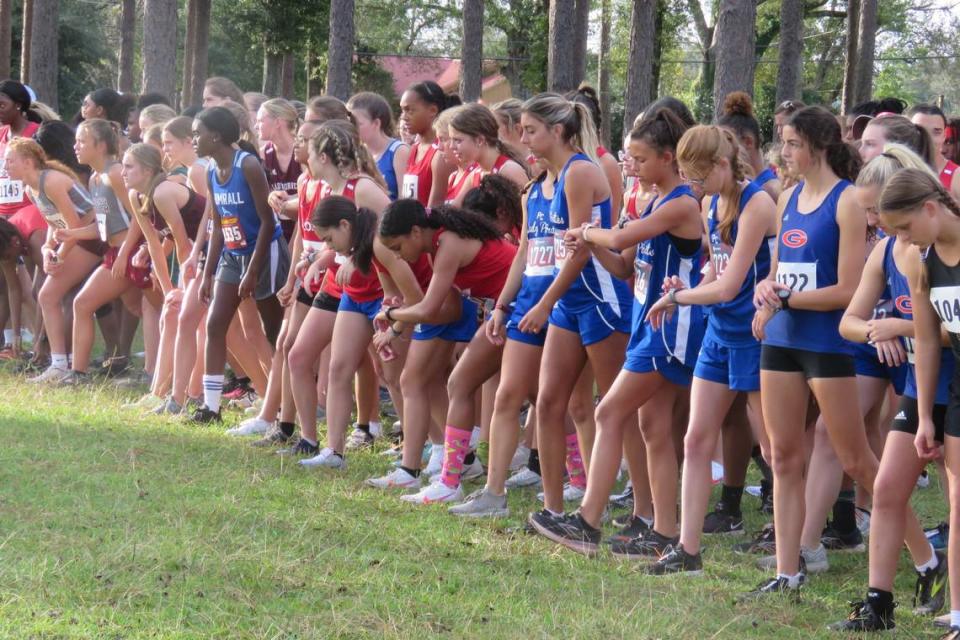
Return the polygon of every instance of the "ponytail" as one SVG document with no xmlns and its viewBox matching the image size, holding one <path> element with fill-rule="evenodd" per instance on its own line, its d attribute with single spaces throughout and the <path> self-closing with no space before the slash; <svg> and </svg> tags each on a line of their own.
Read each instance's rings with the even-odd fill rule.
<svg viewBox="0 0 960 640">
<path fill-rule="evenodd" d="M 832 170 L 838 177 L 851 182 L 855 182 L 860 169 L 862 165 L 862 159 L 858 152 L 850 145 L 842 141 L 834 143 L 827 147 L 826 152 L 826 160 Z"/>
<path fill-rule="evenodd" d="M 807 142 L 813 151 L 822 151 L 828 164 L 836 176 L 854 183 L 862 164 L 859 152 L 853 147 L 842 140 L 840 126 L 835 116 L 821 106 L 803 107 L 792 114 L 786 124 L 794 128 L 798 134 Z"/>
<path fill-rule="evenodd" d="M 338 226 L 341 221 L 345 220 L 349 222 L 351 227 L 351 248 L 349 254 L 357 268 L 366 275 L 370 273 L 373 260 L 373 243 L 377 225 L 377 215 L 369 209 L 364 207 L 357 208 L 354 202 L 342 196 L 329 196 L 321 200 L 311 214 L 311 224 L 316 228 L 330 228 Z"/>
<path fill-rule="evenodd" d="M 380 222 L 379 233 L 382 238 L 393 238 L 410 234 L 414 226 L 424 229 L 435 229 L 444 228 L 463 238 L 483 241 L 500 239 L 502 235 L 491 220 L 480 213 L 445 205 L 428 210 L 415 199 L 401 199 L 389 204 Z"/>
</svg>

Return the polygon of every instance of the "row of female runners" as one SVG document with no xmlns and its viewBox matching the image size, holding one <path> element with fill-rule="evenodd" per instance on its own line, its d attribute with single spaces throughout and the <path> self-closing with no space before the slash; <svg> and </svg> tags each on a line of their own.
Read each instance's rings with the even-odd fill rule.
<svg viewBox="0 0 960 640">
<path fill-rule="evenodd" d="M 858 148 L 843 141 L 842 122 L 823 108 L 785 102 L 777 112 L 778 173 L 766 164 L 749 97 L 732 93 L 717 125 L 696 125 L 683 103 L 667 98 L 647 107 L 625 139 L 624 173 L 597 140 L 599 110 L 591 90 L 487 106 L 460 105 L 431 81 L 413 85 L 400 98 L 403 139 L 397 139 L 388 102 L 373 93 L 356 94 L 346 105 L 328 96 L 309 101 L 302 121 L 295 105 L 278 98 L 250 106 L 232 82 L 211 78 L 204 93 L 204 108 L 176 118 L 171 109 L 143 108 L 137 125 L 145 142 L 132 143 L 125 113 L 112 113 L 102 90 L 88 96 L 75 137 L 76 160 L 91 169 L 88 181 L 37 139 L 33 98 L 18 82 L 0 82 L 0 143 L 4 157 L 0 242 L 15 337 L 20 332 L 21 268 L 35 265 L 42 330 L 49 344 L 50 366 L 33 380 L 76 385 L 88 379 L 95 317 L 115 299 L 144 320 L 154 413 L 189 413 L 193 422 L 220 421 L 225 364 L 246 374 L 262 401 L 259 413 L 229 433 L 261 436 L 260 446 L 282 445 L 306 467 L 344 468 L 346 452 L 375 439 L 379 382 L 386 384 L 402 419 L 402 455 L 395 468 L 367 485 L 408 490 L 400 498 L 414 504 L 457 503 L 449 511 L 464 518 L 507 515 L 506 488 L 542 480 L 544 508 L 528 518 L 533 531 L 576 551 L 593 556 L 601 543 L 600 528 L 622 458 L 629 469 L 633 510 L 607 542 L 616 557 L 649 558 L 651 575 L 700 573 L 702 533 L 743 532 L 740 500 L 751 450 L 760 445 L 775 524 L 745 548 L 774 554 L 760 563 L 776 572 L 743 599 L 798 592 L 807 574 L 828 569 L 826 548 L 863 549 L 858 522 L 872 505 L 869 589 L 839 630 L 880 630 L 894 627 L 893 581 L 901 545 L 906 543 L 917 570 L 916 613 L 933 614 L 943 607 L 948 557 L 933 549 L 907 501 L 927 461 L 943 455 L 951 488 L 955 479 L 960 418 L 950 384 L 960 341 L 960 219 L 951 164 L 940 155 L 947 119 L 935 106 L 917 105 L 910 118 L 881 113 L 859 132 Z M 708 515 L 711 464 L 721 431 L 724 467 L 723 501 Z M 507 480 L 518 449 L 520 415 L 529 401 L 526 467 Z M 960 590 L 953 588 L 948 638 L 960 638 Z M 486 485 L 463 501 L 462 482 L 486 472 Z M 317 434 L 318 405 L 326 411 L 326 447 Z M 582 497 L 579 510 L 565 514 L 564 502 Z M 354 408 L 358 425 L 346 435 Z"/>
</svg>

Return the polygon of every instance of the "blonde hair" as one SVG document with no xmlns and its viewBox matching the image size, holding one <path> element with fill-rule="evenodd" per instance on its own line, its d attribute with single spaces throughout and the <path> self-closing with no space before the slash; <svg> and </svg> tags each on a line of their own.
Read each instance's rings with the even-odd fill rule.
<svg viewBox="0 0 960 640">
<path fill-rule="evenodd" d="M 288 101 L 282 98 L 276 98 L 267 100 L 260 105 L 260 109 L 264 110 L 271 116 L 286 123 L 287 127 L 291 134 L 295 134 L 300 122 L 299 116 L 295 107 Z"/>
<path fill-rule="evenodd" d="M 228 99 L 244 107 L 244 94 L 233 81 L 227 78 L 218 76 L 208 78 L 204 84 L 204 88 L 217 97 Z"/>
<path fill-rule="evenodd" d="M 437 135 L 449 136 L 449 126 L 454 117 L 460 110 L 464 108 L 462 105 L 458 105 L 458 106 L 446 109 L 438 114 L 432 123 L 432 127 Z"/>
<path fill-rule="evenodd" d="M 163 124 L 177 117 L 177 113 L 170 107 L 164 104 L 154 104 L 146 107 L 140 111 L 139 118 L 145 119 L 151 123 L 151 127 L 157 124 Z"/>
<path fill-rule="evenodd" d="M 896 143 L 889 143 L 884 146 L 883 153 L 875 157 L 862 168 L 855 183 L 857 187 L 882 187 L 898 172 L 906 168 L 918 169 L 934 175 L 928 164 L 910 148 L 902 144 Z"/>
<path fill-rule="evenodd" d="M 563 140 L 573 147 L 586 155 L 594 162 L 598 162 L 597 150 L 599 146 L 599 139 L 594 124 L 592 115 L 586 105 L 578 102 L 572 102 L 556 94 L 544 93 L 529 99 L 523 104 L 522 111 L 529 114 L 549 126 L 559 125 L 563 126 Z"/>
<path fill-rule="evenodd" d="M 28 159 L 34 163 L 39 170 L 52 170 L 57 171 L 66 175 L 74 181 L 79 183 L 79 179 L 75 172 L 64 164 L 56 160 L 48 158 L 41 145 L 31 138 L 17 137 L 8 142 L 7 149 L 22 157 Z"/>
<path fill-rule="evenodd" d="M 85 120 L 78 125 L 77 130 L 83 129 L 89 132 L 96 142 L 105 144 L 106 149 L 107 156 L 116 156 L 119 152 L 119 126 L 116 122 L 95 118 Z"/>
<path fill-rule="evenodd" d="M 42 102 L 35 101 L 30 105 L 30 109 L 34 111 L 39 116 L 42 121 L 61 120 L 60 115 L 50 106 Z"/>
<path fill-rule="evenodd" d="M 741 182 L 753 173 L 745 153 L 734 132 L 726 128 L 715 125 L 696 125 L 685 132 L 678 142 L 676 150 L 678 165 L 692 167 L 708 172 L 720 159 L 727 159 L 733 175 L 732 188 L 721 194 L 726 202 L 724 213 L 718 220 L 718 229 L 724 242 L 732 243 L 732 228 L 740 214 L 739 203 L 741 192 Z"/>
<path fill-rule="evenodd" d="M 164 129 L 164 123 L 158 123 L 150 126 L 143 134 L 142 138 L 144 142 L 158 147 L 162 147 L 162 133 Z"/>
<path fill-rule="evenodd" d="M 143 198 L 142 204 L 136 212 L 143 217 L 149 217 L 150 212 L 154 205 L 153 196 L 157 187 L 167 179 L 163 164 L 162 153 L 155 147 L 146 143 L 137 143 L 128 148 L 125 153 L 130 156 L 145 169 L 153 175 L 146 192 L 142 194 Z"/>
</svg>

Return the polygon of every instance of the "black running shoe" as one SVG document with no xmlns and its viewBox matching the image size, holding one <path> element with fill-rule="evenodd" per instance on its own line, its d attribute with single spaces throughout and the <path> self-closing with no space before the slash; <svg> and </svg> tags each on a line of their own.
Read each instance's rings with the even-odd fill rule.
<svg viewBox="0 0 960 640">
<path fill-rule="evenodd" d="M 288 436 L 280 429 L 279 424 L 275 422 L 263 437 L 251 443 L 251 446 L 258 447 L 268 447 L 279 446 L 288 443 L 292 436 Z"/>
<path fill-rule="evenodd" d="M 204 405 L 195 410 L 188 418 L 188 422 L 195 424 L 208 424 L 214 422 L 222 422 L 221 412 L 217 411 L 212 411 Z"/>
<path fill-rule="evenodd" d="M 827 550 L 850 552 L 862 552 L 866 550 L 866 546 L 861 532 L 856 528 L 849 532 L 841 532 L 837 530 L 832 522 L 828 522 L 823 531 L 821 537 L 821 541 Z"/>
<path fill-rule="evenodd" d="M 754 539 L 748 542 L 740 543 L 733 547 L 734 552 L 744 554 L 754 554 L 771 555 L 775 554 L 775 537 L 774 528 L 772 522 L 765 525 Z"/>
<path fill-rule="evenodd" d="M 652 575 L 665 575 L 682 573 L 689 576 L 702 575 L 702 561 L 701 554 L 688 554 L 679 543 L 676 547 L 668 547 L 662 557 L 655 563 L 645 568 L 645 573 Z"/>
<path fill-rule="evenodd" d="M 619 494 L 615 494 L 610 497 L 609 504 L 616 509 L 628 509 L 632 510 L 634 506 L 634 491 L 632 485 L 628 485 L 623 492 Z"/>
<path fill-rule="evenodd" d="M 658 533 L 653 528 L 649 531 L 638 537 L 625 541 L 614 541 L 611 545 L 611 551 L 614 556 L 623 559 L 636 559 L 654 557 L 658 558 L 663 556 L 667 549 L 677 545 L 680 537 L 669 538 Z"/>
<path fill-rule="evenodd" d="M 947 559 L 944 553 L 936 550 L 935 554 L 938 561 L 937 567 L 918 574 L 915 588 L 914 605 L 914 615 L 935 615 L 944 607 L 947 583 Z"/>
<path fill-rule="evenodd" d="M 704 520 L 703 531 L 704 534 L 730 534 L 739 535 L 744 533 L 743 518 L 741 513 L 732 513 L 727 510 L 723 502 L 718 502 L 713 512 L 707 514 Z"/>
<path fill-rule="evenodd" d="M 895 629 L 893 606 L 887 611 L 880 611 L 869 602 L 860 601 L 858 602 L 850 602 L 851 611 L 846 619 L 828 625 L 828 629 L 835 631 L 852 632 L 875 632 Z"/>
<path fill-rule="evenodd" d="M 632 515 L 632 514 L 624 518 L 615 518 L 612 523 L 621 529 L 606 540 L 606 544 L 611 544 L 615 541 L 625 542 L 642 535 L 649 531 L 650 527 L 641 517 Z"/>
<path fill-rule="evenodd" d="M 798 587 L 789 587 L 789 580 L 785 577 L 774 577 L 760 583 L 754 590 L 740 595 L 736 600 L 738 602 L 747 602 L 759 600 L 771 595 L 787 595 L 795 597 L 799 597 L 799 593 L 805 581 L 805 576 L 801 573 Z"/>
<path fill-rule="evenodd" d="M 291 447 L 284 449 L 278 450 L 277 453 L 284 456 L 309 457 L 316 456 L 320 451 L 319 445 L 310 443 L 303 438 L 299 438 Z"/>
<path fill-rule="evenodd" d="M 574 551 L 590 557 L 596 554 L 601 538 L 601 530 L 593 527 L 584 520 L 578 511 L 571 514 L 564 514 L 556 516 L 545 510 L 530 515 L 529 521 L 537 533 L 553 541 Z"/>
</svg>

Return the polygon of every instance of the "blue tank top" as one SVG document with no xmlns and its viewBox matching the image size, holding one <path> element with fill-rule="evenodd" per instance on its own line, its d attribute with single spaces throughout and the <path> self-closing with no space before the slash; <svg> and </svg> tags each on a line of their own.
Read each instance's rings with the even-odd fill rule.
<svg viewBox="0 0 960 640">
<path fill-rule="evenodd" d="M 386 183 L 390 200 L 394 201 L 398 199 L 398 185 L 397 178 L 394 166 L 394 157 L 398 148 L 403 144 L 401 140 L 396 139 L 392 139 L 387 148 L 377 161 L 377 166 Z"/>
<path fill-rule="evenodd" d="M 896 240 L 895 235 L 886 243 L 883 263 L 883 267 L 891 302 L 891 316 L 908 320 L 913 319 L 911 298 L 907 279 L 899 270 L 894 259 L 893 250 Z M 949 388 L 954 372 L 955 362 L 950 348 L 942 348 L 940 367 L 935 399 L 935 404 L 947 405 L 949 398 Z M 913 338 L 902 337 L 908 359 L 906 381 L 904 395 L 916 400 L 917 394 Z"/>
<path fill-rule="evenodd" d="M 629 352 L 649 357 L 668 356 L 673 357 L 686 366 L 693 367 L 698 356 L 705 328 L 704 308 L 699 305 L 677 307 L 671 319 L 663 325 L 659 331 L 654 331 L 646 317 L 649 309 L 661 296 L 660 285 L 665 277 L 678 276 L 688 289 L 698 285 L 702 277 L 701 268 L 703 257 L 702 243 L 698 241 L 696 250 L 685 255 L 679 251 L 676 245 L 677 240 L 667 232 L 639 243 L 635 261 L 635 277 L 632 331 L 628 347 Z M 682 183 L 659 201 L 648 204 L 640 219 L 650 216 L 662 205 L 676 198 L 689 197 L 698 202 L 689 185 Z"/>
<path fill-rule="evenodd" d="M 805 183 L 801 182 L 792 193 L 783 213 L 780 235 L 778 239 L 778 262 L 777 281 L 788 286 L 795 291 L 810 291 L 834 285 L 838 282 L 838 264 L 840 231 L 836 219 L 838 203 L 842 193 L 853 184 L 840 179 L 818 207 L 809 213 L 798 212 L 797 201 Z M 790 309 L 775 314 L 766 327 L 764 344 L 823 353 L 853 354 L 851 345 L 839 335 L 839 323 L 844 310 L 818 311 Z"/>
<path fill-rule="evenodd" d="M 527 212 L 527 224 L 526 228 L 527 246 L 526 264 L 515 303 L 517 310 L 528 310 L 538 303 L 554 279 L 554 230 L 549 217 L 552 198 L 547 198 L 543 193 L 543 180 L 532 184 L 528 192 L 526 206 Z"/>
<path fill-rule="evenodd" d="M 631 303 L 629 289 L 624 282 L 612 276 L 595 257 L 591 255 L 578 277 L 560 299 L 559 304 L 563 304 L 570 312 L 577 313 L 594 307 L 599 303 L 606 303 L 616 316 L 623 317 L 629 314 Z M 554 196 L 551 201 L 549 221 L 554 233 L 554 275 L 558 274 L 566 259 L 566 251 L 563 239 L 566 232 L 569 228 L 569 211 L 564 191 L 566 174 L 571 164 L 577 161 L 591 162 L 587 156 L 578 152 L 570 158 L 561 171 L 556 182 Z M 598 227 L 607 229 L 611 228 L 611 201 L 609 197 L 598 203 L 594 203 L 591 212 L 590 222 Z"/>
<path fill-rule="evenodd" d="M 757 341 L 752 334 L 752 322 L 755 312 L 753 296 L 756 283 L 768 276 L 771 263 L 771 248 L 776 236 L 770 236 L 762 241 L 737 295 L 731 301 L 712 305 L 706 332 L 713 341 L 728 347 L 739 347 L 755 345 Z M 718 279 L 725 270 L 733 253 L 733 245 L 737 240 L 739 219 L 734 222 L 730 232 L 732 244 L 725 243 L 720 232 L 717 210 L 719 196 L 715 194 L 711 200 L 708 216 L 708 229 L 712 252 L 713 267 Z M 763 190 L 753 183 L 749 183 L 744 187 L 739 200 L 739 214 L 743 211 L 753 196 Z"/>
<path fill-rule="evenodd" d="M 756 176 L 752 182 L 756 187 L 761 187 L 768 182 L 777 178 L 776 174 L 771 167 L 767 167 L 766 169 Z"/>
<path fill-rule="evenodd" d="M 216 213 L 220 218 L 224 242 L 224 250 L 234 255 L 248 255 L 253 253 L 260 228 L 260 221 L 250 188 L 243 174 L 242 164 L 245 158 L 254 156 L 245 151 L 237 150 L 234 157 L 231 173 L 226 183 L 221 184 L 218 179 L 216 163 L 211 162 L 208 171 Z M 281 228 L 274 213 L 274 232 L 271 240 L 277 240 L 281 234 Z"/>
</svg>

